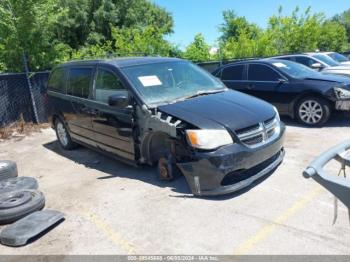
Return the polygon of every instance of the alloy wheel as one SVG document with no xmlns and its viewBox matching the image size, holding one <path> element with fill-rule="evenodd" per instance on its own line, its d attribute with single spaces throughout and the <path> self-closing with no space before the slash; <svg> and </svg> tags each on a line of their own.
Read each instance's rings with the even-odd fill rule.
<svg viewBox="0 0 350 262">
<path fill-rule="evenodd" d="M 313 125 L 318 124 L 322 119 L 324 113 L 322 107 L 320 103 L 314 100 L 306 100 L 300 105 L 299 110 L 299 116 L 302 121 L 308 124 Z"/>
</svg>

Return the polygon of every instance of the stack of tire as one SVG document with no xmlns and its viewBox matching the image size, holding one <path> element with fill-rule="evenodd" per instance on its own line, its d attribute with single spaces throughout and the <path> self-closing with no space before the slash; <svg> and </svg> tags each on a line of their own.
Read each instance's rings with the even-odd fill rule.
<svg viewBox="0 0 350 262">
<path fill-rule="evenodd" d="M 0 225 L 8 224 L 16 221 L 36 211 L 43 209 L 45 205 L 45 199 L 43 194 L 38 190 L 38 184 L 35 178 L 29 177 L 18 177 L 17 164 L 12 161 L 0 161 Z"/>
</svg>

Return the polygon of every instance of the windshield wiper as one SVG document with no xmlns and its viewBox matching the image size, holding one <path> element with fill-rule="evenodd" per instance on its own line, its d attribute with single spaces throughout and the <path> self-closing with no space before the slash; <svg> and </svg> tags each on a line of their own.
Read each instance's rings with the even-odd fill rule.
<svg viewBox="0 0 350 262">
<path fill-rule="evenodd" d="M 220 89 L 216 90 L 206 90 L 198 91 L 194 94 L 183 98 L 185 100 L 193 98 L 200 96 L 211 94 L 218 93 L 225 91 L 227 89 Z"/>
<path fill-rule="evenodd" d="M 224 89 L 210 90 L 206 90 L 198 91 L 194 94 L 189 96 L 181 97 L 175 99 L 162 101 L 158 103 L 158 106 L 164 104 L 173 104 L 179 102 L 196 97 L 200 96 L 205 95 L 211 94 L 218 93 L 228 90 L 227 88 L 222 88 Z"/>
</svg>

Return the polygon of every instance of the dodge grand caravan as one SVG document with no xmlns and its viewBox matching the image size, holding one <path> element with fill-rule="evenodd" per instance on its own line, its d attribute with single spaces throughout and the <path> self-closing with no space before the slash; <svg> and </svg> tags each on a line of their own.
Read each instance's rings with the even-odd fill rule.
<svg viewBox="0 0 350 262">
<path fill-rule="evenodd" d="M 160 178 L 168 181 L 180 174 L 184 175 L 193 194 L 198 195 L 216 195 L 237 191 L 249 185 L 256 180 L 273 171 L 282 161 L 284 156 L 283 141 L 285 128 L 275 108 L 270 104 L 239 92 L 227 89 L 219 80 L 190 62 L 180 59 L 144 57 L 146 58 L 124 58 L 109 60 L 79 61 L 71 62 L 57 66 L 50 75 L 48 89 L 50 119 L 60 144 L 64 149 L 71 150 L 79 143 L 131 163 L 157 165 Z"/>
</svg>

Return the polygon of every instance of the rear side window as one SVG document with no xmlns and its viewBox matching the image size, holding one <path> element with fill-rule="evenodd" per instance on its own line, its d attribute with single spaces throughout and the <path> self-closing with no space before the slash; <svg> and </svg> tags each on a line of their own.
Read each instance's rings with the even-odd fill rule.
<svg viewBox="0 0 350 262">
<path fill-rule="evenodd" d="M 287 60 L 292 61 L 293 61 L 293 57 L 278 57 L 277 59 Z"/>
<path fill-rule="evenodd" d="M 65 69 L 63 68 L 60 68 L 56 69 L 51 73 L 50 78 L 48 84 L 48 90 L 57 92 L 62 93 L 66 93 L 65 76 Z"/>
<path fill-rule="evenodd" d="M 95 88 L 96 100 L 102 102 L 107 103 L 108 101 L 109 96 L 113 95 L 114 94 L 118 91 L 126 91 L 124 87 L 118 78 L 111 72 L 107 70 L 102 69 L 98 69 Z"/>
<path fill-rule="evenodd" d="M 222 72 L 222 80 L 243 80 L 243 75 L 244 65 L 238 65 L 236 66 L 232 66 L 224 68 Z"/>
<path fill-rule="evenodd" d="M 278 81 L 278 80 L 280 77 L 280 75 L 268 66 L 256 64 L 252 64 L 250 65 L 249 66 L 248 75 L 248 79 L 252 81 Z"/>
<path fill-rule="evenodd" d="M 313 66 L 311 65 L 317 62 L 316 61 L 310 58 L 306 57 L 298 56 L 299 57 L 295 57 L 295 61 L 309 67 Z"/>
<path fill-rule="evenodd" d="M 70 96 L 71 95 L 83 98 L 87 98 L 89 97 L 89 93 L 91 81 L 92 73 L 92 68 L 71 68 L 69 72 L 69 87 L 67 92 Z"/>
</svg>

